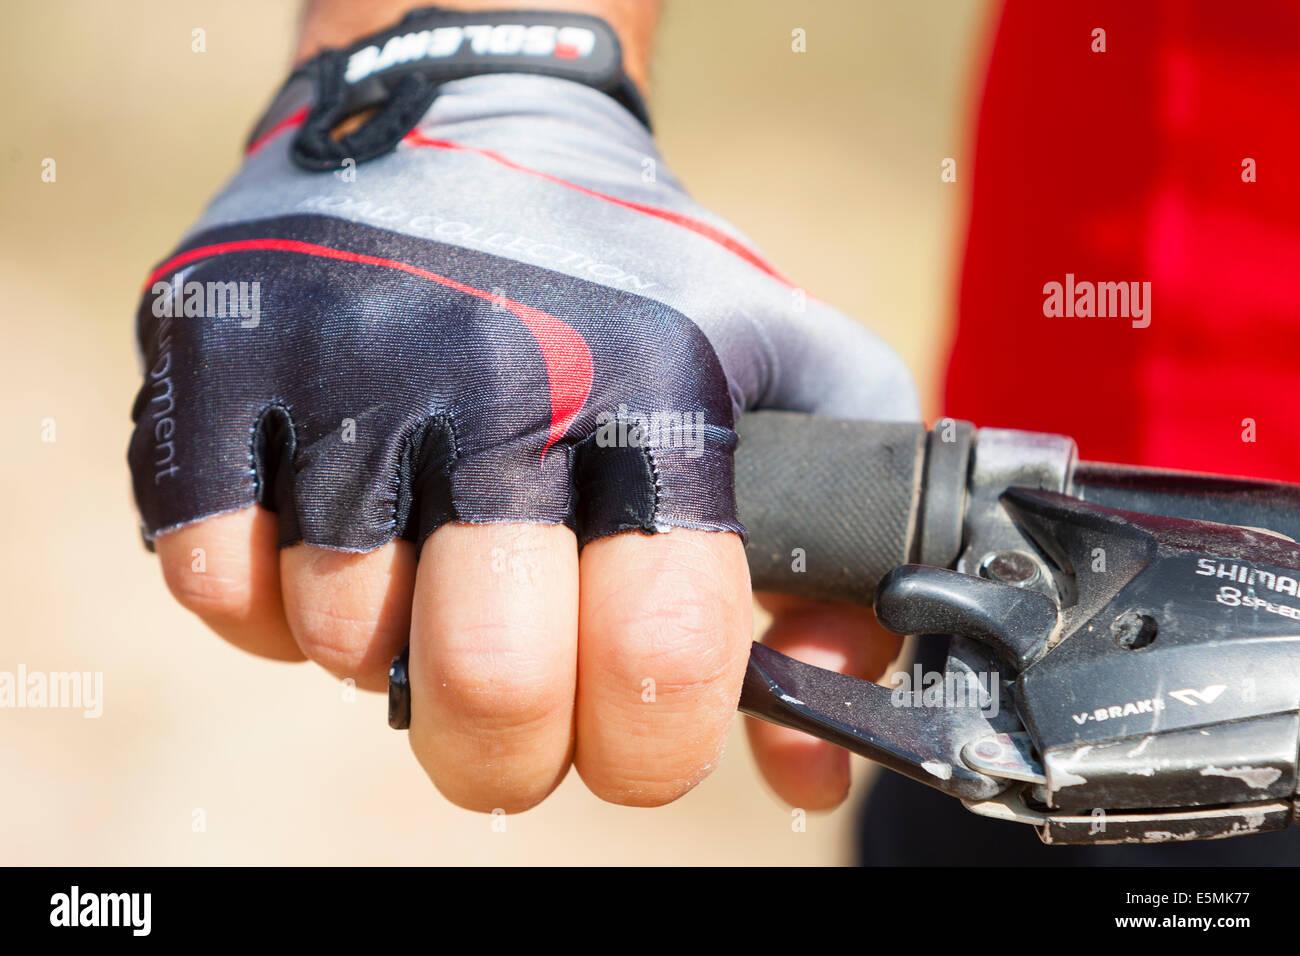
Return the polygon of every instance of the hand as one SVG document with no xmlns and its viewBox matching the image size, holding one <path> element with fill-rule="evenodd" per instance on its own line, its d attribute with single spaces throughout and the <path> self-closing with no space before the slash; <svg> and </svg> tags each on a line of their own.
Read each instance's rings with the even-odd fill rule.
<svg viewBox="0 0 1300 956">
<path fill-rule="evenodd" d="M 311 90 L 287 87 L 243 167 L 146 287 L 139 328 L 146 369 L 130 453 L 137 500 L 173 595 L 238 647 L 281 660 L 308 658 L 363 687 L 382 689 L 389 659 L 411 641 L 412 747 L 434 784 L 460 806 L 516 812 L 543 800 L 574 764 L 593 793 L 613 802 L 648 806 L 672 801 L 704 778 L 718 759 L 737 699 L 751 632 L 748 577 L 731 490 L 732 424 L 742 408 L 768 407 L 887 419 L 916 418 L 916 393 L 898 357 L 860 326 L 795 288 L 730 227 L 691 202 L 664 164 L 643 125 L 605 94 L 562 79 L 488 74 L 450 83 L 400 147 L 345 176 L 301 171 L 288 158 L 295 119 Z M 212 309 L 220 288 L 242 308 Z"/>
</svg>

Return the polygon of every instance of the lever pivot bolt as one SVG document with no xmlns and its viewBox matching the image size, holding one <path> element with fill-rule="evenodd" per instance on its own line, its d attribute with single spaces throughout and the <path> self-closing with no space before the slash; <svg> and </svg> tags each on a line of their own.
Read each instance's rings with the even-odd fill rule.
<svg viewBox="0 0 1300 956">
<path fill-rule="evenodd" d="M 1037 582 L 1040 574 L 1037 562 L 1029 555 L 1022 551 L 1012 550 L 989 553 L 980 564 L 980 574 L 987 579 L 1018 587 L 1027 587 Z"/>
</svg>

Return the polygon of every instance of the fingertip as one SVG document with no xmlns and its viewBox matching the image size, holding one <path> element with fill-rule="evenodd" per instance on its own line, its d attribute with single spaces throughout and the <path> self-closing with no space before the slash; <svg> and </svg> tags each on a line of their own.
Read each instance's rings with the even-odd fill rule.
<svg viewBox="0 0 1300 956">
<path fill-rule="evenodd" d="M 747 717 L 745 721 L 746 731 L 755 761 L 764 779 L 777 797 L 790 806 L 817 811 L 832 809 L 842 803 L 849 793 L 851 781 L 849 753 L 844 749 L 794 730 Z"/>
</svg>

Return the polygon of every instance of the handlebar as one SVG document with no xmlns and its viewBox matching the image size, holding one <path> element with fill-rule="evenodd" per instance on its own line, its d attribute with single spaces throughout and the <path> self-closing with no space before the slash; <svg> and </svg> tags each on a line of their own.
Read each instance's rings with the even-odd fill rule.
<svg viewBox="0 0 1300 956">
<path fill-rule="evenodd" d="M 914 561 L 948 567 L 956 557 L 961 541 L 966 481 L 973 431 L 967 423 L 947 422 L 951 427 L 928 432 L 921 424 L 864 422 L 771 411 L 745 414 L 737 427 L 740 438 L 736 459 L 736 490 L 739 515 L 748 532 L 747 551 L 754 588 L 829 600 L 844 600 L 870 606 L 877 582 L 892 568 Z"/>
</svg>

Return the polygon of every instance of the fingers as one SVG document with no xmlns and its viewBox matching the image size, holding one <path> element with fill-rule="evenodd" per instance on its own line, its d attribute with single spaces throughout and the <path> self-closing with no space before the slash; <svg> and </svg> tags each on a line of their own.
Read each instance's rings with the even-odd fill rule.
<svg viewBox="0 0 1300 956">
<path fill-rule="evenodd" d="M 363 689 L 384 690 L 390 661 L 409 640 L 415 569 L 414 545 L 399 539 L 369 553 L 342 552 L 299 544 L 280 552 L 280 573 L 285 611 L 290 630 L 303 654 L 340 678 L 350 677 Z"/>
<path fill-rule="evenodd" d="M 601 798 L 626 805 L 655 806 L 675 800 L 702 780 L 717 762 L 737 704 L 751 637 L 751 605 L 748 571 L 740 538 L 731 534 L 678 529 L 659 535 L 622 534 L 594 541 L 582 550 L 579 626 L 576 766 L 589 788 Z"/>
<path fill-rule="evenodd" d="M 304 659 L 289 630 L 281 599 L 277 546 L 278 527 L 276 515 L 256 506 L 241 511 L 217 516 L 162 535 L 154 542 L 166 583 L 177 602 L 200 617 L 208 626 L 237 647 L 261 656 L 290 662 Z"/>
<path fill-rule="evenodd" d="M 735 535 L 681 530 L 651 537 L 629 534 L 594 541 L 582 554 L 582 590 L 578 586 L 579 562 L 574 534 L 565 526 L 525 524 L 447 525 L 426 539 L 417 570 L 412 548 L 400 540 L 368 554 L 350 554 L 298 545 L 277 554 L 277 517 L 257 507 L 193 525 L 159 538 L 157 548 L 168 584 L 177 599 L 235 645 L 284 661 L 309 658 L 365 687 L 383 688 L 388 663 L 410 634 L 412 686 L 411 747 L 446 798 L 469 809 L 519 812 L 539 802 L 559 784 L 574 756 L 576 695 L 579 770 L 594 793 L 613 802 L 647 806 L 668 803 L 701 781 L 717 762 L 737 701 L 751 634 L 748 571 L 739 539 Z"/>
<path fill-rule="evenodd" d="M 155 544 L 169 589 L 178 602 L 201 617 L 212 629 L 238 647 L 264 657 L 297 661 L 308 658 L 341 677 L 351 677 L 364 689 L 383 690 L 389 662 L 408 640 L 414 569 L 413 545 L 399 540 L 367 554 L 345 553 L 299 545 L 278 552 L 278 523 L 276 515 L 258 506 L 200 522 L 159 537 Z"/>
<path fill-rule="evenodd" d="M 869 680 L 877 679 L 897 654 L 902 640 L 878 626 L 870 609 L 846 604 L 833 604 L 782 596 L 766 596 L 762 602 L 773 614 L 773 621 L 762 642 L 780 652 L 805 663 Z M 850 787 L 849 751 L 808 735 L 751 718 L 746 718 L 747 733 L 759 769 L 778 796 L 788 804 L 810 810 L 830 809 L 842 802 Z"/>
<path fill-rule="evenodd" d="M 447 525 L 427 538 L 420 554 L 411 625 L 411 747 L 435 785 L 452 802 L 472 810 L 518 812 L 537 804 L 559 784 L 569 766 L 572 754 L 578 608 L 578 562 L 575 536 L 566 526 L 525 524 Z"/>
</svg>

